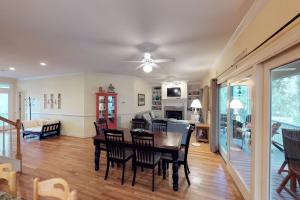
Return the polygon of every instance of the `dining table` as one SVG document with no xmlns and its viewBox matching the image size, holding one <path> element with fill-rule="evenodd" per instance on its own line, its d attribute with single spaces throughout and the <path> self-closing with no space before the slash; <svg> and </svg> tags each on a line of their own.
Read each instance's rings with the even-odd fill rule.
<svg viewBox="0 0 300 200">
<path fill-rule="evenodd" d="M 178 191 L 179 187 L 178 182 L 179 177 L 178 174 L 178 157 L 179 151 L 181 146 L 182 134 L 177 132 L 167 132 L 167 134 L 164 132 L 156 132 L 146 131 L 154 135 L 154 151 L 167 154 L 172 155 L 172 169 L 173 189 L 174 191 Z M 100 145 L 106 143 L 104 134 L 100 134 L 95 136 L 94 136 L 93 140 L 95 148 L 95 171 L 99 171 L 100 156 L 101 150 Z M 130 131 L 132 130 L 128 129 L 121 129 L 124 133 L 124 143 L 125 147 L 132 148 L 133 146 L 132 139 Z M 164 170 L 163 169 L 164 177 L 166 172 L 165 170 Z"/>
</svg>

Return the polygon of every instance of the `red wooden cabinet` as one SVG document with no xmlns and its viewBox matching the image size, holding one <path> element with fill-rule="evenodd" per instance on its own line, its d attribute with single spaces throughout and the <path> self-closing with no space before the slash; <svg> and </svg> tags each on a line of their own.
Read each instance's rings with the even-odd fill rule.
<svg viewBox="0 0 300 200">
<path fill-rule="evenodd" d="M 104 118 L 106 119 L 108 124 L 108 128 L 112 129 L 116 129 L 117 127 L 117 93 L 96 93 L 96 120 L 98 120 L 100 118 Z"/>
</svg>

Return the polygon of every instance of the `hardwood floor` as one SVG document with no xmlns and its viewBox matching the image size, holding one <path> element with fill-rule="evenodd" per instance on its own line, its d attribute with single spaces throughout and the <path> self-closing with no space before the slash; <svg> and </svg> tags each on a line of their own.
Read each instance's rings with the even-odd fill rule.
<svg viewBox="0 0 300 200">
<path fill-rule="evenodd" d="M 120 185 L 121 173 L 121 169 L 116 166 L 111 169 L 107 181 L 104 181 L 105 168 L 106 162 L 104 151 L 101 154 L 100 171 L 96 172 L 94 169 L 94 147 L 91 139 L 84 139 L 62 136 L 58 138 L 51 138 L 41 141 L 29 139 L 25 139 L 22 143 L 23 163 L 23 173 L 18 175 L 18 195 L 25 199 L 32 199 L 32 186 L 34 177 L 40 177 L 41 180 L 56 177 L 60 177 L 66 179 L 72 188 L 78 190 L 79 199 L 83 200 L 104 199 L 174 199 L 235 200 L 241 200 L 242 198 L 227 171 L 224 169 L 223 162 L 219 156 L 208 151 L 208 144 L 203 144 L 199 147 L 191 146 L 190 153 L 188 158 L 191 172 L 190 176 L 191 186 L 188 185 L 185 179 L 183 167 L 179 169 L 179 191 L 175 193 L 172 189 L 171 166 L 167 179 L 163 180 L 161 176 L 155 176 L 155 192 L 151 192 L 151 187 L 152 173 L 146 169 L 142 173 L 139 169 L 137 173 L 136 185 L 131 187 L 132 174 L 130 162 L 128 163 L 126 172 L 124 185 Z M 0 187 L 4 187 L 2 181 Z"/>
</svg>

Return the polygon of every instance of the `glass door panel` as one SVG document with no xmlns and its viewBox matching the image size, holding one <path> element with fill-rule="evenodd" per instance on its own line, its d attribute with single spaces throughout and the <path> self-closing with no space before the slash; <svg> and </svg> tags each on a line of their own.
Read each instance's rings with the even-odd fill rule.
<svg viewBox="0 0 300 200">
<path fill-rule="evenodd" d="M 270 199 L 282 199 L 286 200 L 293 199 L 300 199 L 300 186 L 299 188 L 300 180 L 298 176 L 298 183 L 294 182 L 297 180 L 289 179 L 284 189 L 279 192 L 276 191 L 287 175 L 289 170 L 285 157 L 285 151 L 291 147 L 291 146 L 283 144 L 283 134 L 289 130 L 293 130 L 295 134 L 294 139 L 298 138 L 298 143 L 292 146 L 292 150 L 294 152 L 293 159 L 297 164 L 293 167 L 300 169 L 300 141 L 299 143 L 300 137 L 300 60 L 272 70 L 271 75 L 270 89 L 271 91 L 271 106 L 270 143 Z M 290 191 L 293 182 L 296 187 L 294 192 Z"/>
<path fill-rule="evenodd" d="M 1 116 L 8 119 L 9 117 L 9 97 L 8 93 L 0 93 L 0 116 Z M 4 123 L 0 122 L 0 126 L 3 126 L 3 124 Z"/>
<path fill-rule="evenodd" d="M 105 118 L 106 114 L 106 107 L 105 96 L 99 96 L 99 112 L 98 110 L 99 114 L 99 118 Z"/>
<path fill-rule="evenodd" d="M 251 92 L 251 79 L 252 78 L 248 77 L 237 82 L 232 83 L 230 86 L 230 114 L 230 133 L 229 137 L 230 151 L 230 162 L 233 167 L 240 176 L 248 189 L 250 188 L 251 178 L 251 122 L 251 109 L 252 105 Z"/>
<path fill-rule="evenodd" d="M 226 159 L 226 155 L 228 150 L 227 139 L 227 98 L 227 85 L 223 86 L 220 86 L 219 89 L 219 148 L 220 152 L 224 159 Z"/>
<path fill-rule="evenodd" d="M 114 98 L 116 97 L 112 96 L 108 96 L 108 107 L 107 105 L 108 113 L 108 123 L 109 123 L 113 124 L 115 120 L 115 106 L 114 104 L 115 100 Z"/>
</svg>

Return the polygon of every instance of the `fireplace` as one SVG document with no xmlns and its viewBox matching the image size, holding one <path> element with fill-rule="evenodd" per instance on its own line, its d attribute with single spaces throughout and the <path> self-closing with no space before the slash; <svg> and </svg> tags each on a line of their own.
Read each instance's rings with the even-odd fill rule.
<svg viewBox="0 0 300 200">
<path fill-rule="evenodd" d="M 183 116 L 182 111 L 167 110 L 165 114 L 166 118 L 171 118 L 179 120 L 182 120 Z"/>
</svg>

